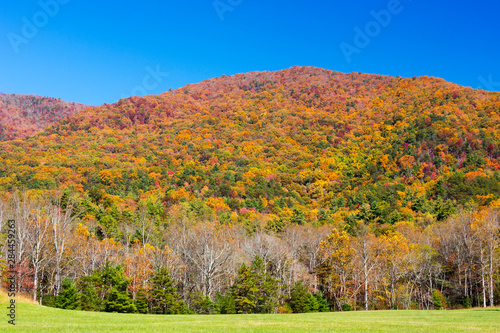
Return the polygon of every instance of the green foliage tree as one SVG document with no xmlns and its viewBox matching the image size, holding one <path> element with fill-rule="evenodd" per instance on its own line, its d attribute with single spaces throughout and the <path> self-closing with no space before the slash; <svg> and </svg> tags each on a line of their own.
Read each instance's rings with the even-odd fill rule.
<svg viewBox="0 0 500 333">
<path fill-rule="evenodd" d="M 103 300 L 99 296 L 96 288 L 94 284 L 90 279 L 86 278 L 81 278 L 77 285 L 79 291 L 80 297 L 80 309 L 86 311 L 103 311 Z"/>
<path fill-rule="evenodd" d="M 330 311 L 330 307 L 327 300 L 321 292 L 318 292 L 314 294 L 314 296 L 316 299 L 316 300 L 318 307 L 318 311 L 321 312 L 328 312 Z"/>
<path fill-rule="evenodd" d="M 221 314 L 236 314 L 236 305 L 231 293 L 224 295 L 220 293 L 217 293 L 215 297 L 215 302 Z"/>
<path fill-rule="evenodd" d="M 136 298 L 134 301 L 134 304 L 136 308 L 138 313 L 145 314 L 149 312 L 149 302 L 147 292 L 145 289 L 141 288 L 137 291 Z"/>
<path fill-rule="evenodd" d="M 179 300 L 179 296 L 176 291 L 178 290 L 174 286 L 174 282 L 166 268 L 161 267 L 157 270 L 151 279 L 150 284 L 151 286 L 149 292 L 149 301 L 151 305 L 151 313 L 158 314 L 178 314 L 185 313 L 187 309 L 184 302 Z"/>
<path fill-rule="evenodd" d="M 93 284 L 96 288 L 102 300 L 106 300 L 108 297 L 108 295 L 113 288 L 119 291 L 126 291 L 130 284 L 130 280 L 125 274 L 123 267 L 120 265 L 114 265 L 108 261 L 102 266 L 95 271 L 94 271 L 91 277 L 87 278 L 87 283 Z"/>
<path fill-rule="evenodd" d="M 132 299 L 128 293 L 124 290 L 120 290 L 116 287 L 113 287 L 109 292 L 108 298 L 105 307 L 105 312 L 129 313 L 133 313 L 137 312 L 137 308 L 133 303 Z"/>
<path fill-rule="evenodd" d="M 234 300 L 235 306 L 237 313 L 274 313 L 279 303 L 279 281 L 269 274 L 266 270 L 265 262 L 257 255 L 249 268 L 243 263 L 238 271 L 238 275 L 231 289 L 231 294 Z"/>
<path fill-rule="evenodd" d="M 317 302 L 313 296 L 309 293 L 307 291 L 303 285 L 301 281 L 297 281 L 294 286 L 291 294 L 290 305 L 294 313 L 304 313 L 309 312 L 314 310 L 314 308 L 318 308 Z"/>
<path fill-rule="evenodd" d="M 463 304 L 466 309 L 467 307 L 467 309 L 472 307 L 471 300 L 469 296 L 468 296 L 464 299 Z"/>
<path fill-rule="evenodd" d="M 220 313 L 220 311 L 217 303 L 212 301 L 208 296 L 205 296 L 201 293 L 189 293 L 189 309 L 194 312 L 198 314 L 216 314 Z"/>
<path fill-rule="evenodd" d="M 58 308 L 72 310 L 79 309 L 80 305 L 80 296 L 76 287 L 72 279 L 68 278 L 63 278 L 61 286 L 61 291 L 57 297 L 56 300 L 55 306 Z"/>
<path fill-rule="evenodd" d="M 231 289 L 231 294 L 234 300 L 236 312 L 239 313 L 255 313 L 255 302 L 256 294 L 258 290 L 255 285 L 250 269 L 243 263 L 238 271 L 238 275 Z"/>
<path fill-rule="evenodd" d="M 130 313 L 137 311 L 127 290 L 130 284 L 130 280 L 125 274 L 122 265 L 114 265 L 107 261 L 103 266 L 94 271 L 92 275 L 82 279 L 80 288 L 84 299 L 85 309 L 96 311 L 103 308 L 107 312 L 119 312 Z M 95 294 L 98 294 L 101 300 L 104 303 L 102 307 L 96 300 Z"/>
<path fill-rule="evenodd" d="M 300 210 L 296 208 L 294 208 L 293 211 L 293 215 L 290 219 L 290 223 L 292 224 L 301 225 L 305 224 L 306 220 L 303 212 Z"/>
<path fill-rule="evenodd" d="M 260 256 L 255 256 L 250 268 L 251 271 L 254 277 L 255 284 L 258 290 L 256 297 L 256 313 L 274 313 L 279 303 L 280 297 L 280 281 L 267 272 L 266 264 Z"/>
<path fill-rule="evenodd" d="M 438 310 L 445 309 L 446 307 L 446 300 L 444 296 L 440 291 L 436 289 L 432 294 L 432 296 L 435 308 Z"/>
</svg>

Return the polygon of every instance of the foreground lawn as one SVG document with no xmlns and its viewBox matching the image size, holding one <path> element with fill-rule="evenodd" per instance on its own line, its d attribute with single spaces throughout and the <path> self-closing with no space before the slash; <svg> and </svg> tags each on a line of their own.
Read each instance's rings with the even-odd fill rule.
<svg viewBox="0 0 500 333">
<path fill-rule="evenodd" d="M 43 307 L 25 302 L 17 303 L 16 327 L 7 324 L 6 294 L 0 294 L 1 313 L 0 332 L 7 332 L 161 332 L 500 332 L 500 309 L 481 309 L 449 311 L 385 311 L 299 314 L 283 315 L 218 315 L 214 316 L 182 315 L 168 316 L 97 313 L 65 310 Z"/>
</svg>

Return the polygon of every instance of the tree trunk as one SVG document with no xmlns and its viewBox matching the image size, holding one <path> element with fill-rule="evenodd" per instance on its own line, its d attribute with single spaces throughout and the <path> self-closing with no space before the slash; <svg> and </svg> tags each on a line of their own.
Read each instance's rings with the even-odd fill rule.
<svg viewBox="0 0 500 333">
<path fill-rule="evenodd" d="M 483 301 L 483 307 L 486 308 L 487 306 L 486 288 L 485 280 L 485 276 L 484 267 L 482 267 L 481 272 L 482 283 Z"/>
<path fill-rule="evenodd" d="M 366 278 L 365 278 L 364 295 L 365 311 L 368 311 L 368 282 Z"/>
<path fill-rule="evenodd" d="M 34 270 L 34 279 L 33 296 L 33 300 L 36 301 L 37 299 L 37 295 L 38 277 L 38 269 L 37 265 L 35 265 Z"/>
<path fill-rule="evenodd" d="M 493 250 L 490 254 L 489 267 L 489 291 L 490 303 L 490 307 L 494 308 L 494 293 L 493 274 Z"/>
</svg>

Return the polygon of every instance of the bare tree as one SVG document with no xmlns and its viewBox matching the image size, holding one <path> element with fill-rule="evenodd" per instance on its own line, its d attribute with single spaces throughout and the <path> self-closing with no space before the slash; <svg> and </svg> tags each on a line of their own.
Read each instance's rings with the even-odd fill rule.
<svg viewBox="0 0 500 333">
<path fill-rule="evenodd" d="M 33 279 L 34 283 L 33 298 L 36 302 L 37 298 L 37 293 L 40 281 L 40 277 L 39 275 L 43 268 L 44 264 L 48 258 L 49 242 L 50 219 L 46 211 L 47 204 L 39 198 L 35 198 L 34 205 L 31 211 L 26 224 L 28 235 L 29 247 L 29 253 L 31 264 L 33 268 Z"/>
<path fill-rule="evenodd" d="M 76 275 L 83 276 L 90 276 L 94 270 L 98 268 L 103 261 L 102 249 L 101 242 L 95 238 L 95 235 L 91 234 L 84 225 L 79 224 L 77 229 L 75 230 L 71 239 L 71 243 L 69 253 L 74 259 L 73 263 L 76 265 Z"/>
<path fill-rule="evenodd" d="M 179 281 L 182 279 L 182 273 L 186 271 L 186 267 L 184 263 L 181 259 L 179 255 L 175 254 L 170 247 L 166 246 L 163 248 L 155 247 L 151 258 L 151 262 L 154 269 L 158 269 L 162 267 L 166 268 L 169 272 L 174 280 Z"/>
<path fill-rule="evenodd" d="M 275 237 L 266 233 L 266 232 L 261 229 L 257 231 L 251 236 L 245 238 L 244 245 L 243 244 L 244 251 L 248 258 L 248 259 L 252 260 L 255 256 L 259 256 L 266 264 L 271 261 L 271 257 L 273 254 L 274 247 Z"/>
<path fill-rule="evenodd" d="M 8 202 L 0 198 L 0 233 L 2 233 L 6 222 L 9 219 L 11 219 L 11 213 L 9 209 L 10 208 Z"/>
<path fill-rule="evenodd" d="M 357 237 L 354 238 L 353 246 L 356 252 L 353 260 L 357 261 L 357 266 L 361 268 L 362 276 L 362 281 L 364 289 L 364 305 L 365 311 L 368 311 L 368 304 L 369 284 L 372 278 L 372 273 L 379 263 L 379 258 L 382 253 L 382 247 L 376 236 L 370 233 L 367 226 L 363 224 L 357 231 Z"/>
<path fill-rule="evenodd" d="M 274 235 L 267 233 L 263 229 L 259 229 L 252 235 L 246 238 L 244 244 L 244 249 L 247 259 L 252 260 L 255 256 L 259 256 L 264 261 L 268 272 L 282 282 L 282 284 L 286 287 L 286 291 L 289 295 L 297 274 L 307 274 L 307 269 L 299 261 L 300 252 L 299 233 L 294 230 L 285 234 L 285 240 Z M 297 236 L 294 243 L 297 247 L 291 247 L 289 243 L 294 236 Z"/>
<path fill-rule="evenodd" d="M 145 205 L 141 205 L 137 214 L 137 219 L 139 226 L 139 231 L 141 235 L 142 239 L 141 240 L 143 246 L 149 243 L 150 242 L 150 238 L 154 229 L 154 225 L 155 219 L 156 218 L 148 216 L 148 213 L 147 208 Z"/>
<path fill-rule="evenodd" d="M 499 257 L 496 249 L 500 244 L 500 226 L 498 213 L 492 210 L 488 210 L 478 218 L 474 226 L 475 235 L 476 235 L 478 239 L 477 243 L 479 252 L 479 261 L 481 268 L 481 281 L 483 297 L 483 307 L 487 307 L 487 299 L 489 298 L 490 307 L 494 307 L 494 276 L 499 264 Z"/>
<path fill-rule="evenodd" d="M 54 266 L 55 271 L 54 284 L 54 295 L 57 296 L 59 291 L 59 287 L 61 283 L 62 277 L 61 273 L 63 268 L 62 265 L 65 258 L 67 258 L 66 253 L 68 240 L 71 235 L 71 227 L 78 216 L 71 198 L 68 198 L 67 202 L 62 202 L 62 197 L 61 193 L 55 192 L 50 196 L 49 216 L 52 228 L 52 237 L 54 249 Z"/>
<path fill-rule="evenodd" d="M 328 226 L 323 226 L 318 228 L 308 225 L 302 226 L 290 226 L 286 228 L 283 235 L 283 239 L 290 254 L 293 259 L 303 264 L 309 273 L 312 280 L 312 285 L 313 289 L 317 290 L 318 282 L 316 270 L 319 264 L 320 248 L 320 243 L 332 232 L 332 227 Z"/>
<path fill-rule="evenodd" d="M 27 194 L 23 193 L 21 198 L 20 194 L 16 193 L 12 198 L 10 203 L 11 209 L 11 214 L 12 218 L 16 221 L 16 233 L 17 237 L 16 242 L 16 257 L 19 264 L 25 259 L 28 245 L 28 231 L 27 224 L 30 218 L 30 215 L 34 205 L 31 199 L 29 199 Z"/>
<path fill-rule="evenodd" d="M 463 267 L 464 271 L 464 295 L 470 297 L 471 301 L 473 300 L 472 285 L 473 265 L 474 257 L 473 259 L 475 243 L 478 238 L 474 235 L 473 224 L 475 217 L 473 212 L 462 210 L 448 221 L 451 223 L 452 229 L 451 231 L 454 238 L 454 248 L 457 255 L 459 270 L 459 280 L 460 278 L 460 272 Z"/>
<path fill-rule="evenodd" d="M 203 294 L 211 297 L 219 286 L 214 283 L 225 274 L 229 274 L 227 269 L 232 268 L 232 260 L 238 247 L 237 233 L 234 226 L 222 225 L 215 221 L 207 220 L 191 226 L 185 223 L 176 226 L 175 232 L 182 255 L 187 265 L 193 267 Z"/>
</svg>

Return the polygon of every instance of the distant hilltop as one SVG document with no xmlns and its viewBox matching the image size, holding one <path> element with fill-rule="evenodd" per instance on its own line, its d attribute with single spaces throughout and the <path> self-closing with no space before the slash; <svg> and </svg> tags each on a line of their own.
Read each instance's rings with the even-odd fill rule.
<svg viewBox="0 0 500 333">
<path fill-rule="evenodd" d="M 45 97 L 32 95 L 24 95 L 0 93 L 0 140 L 11 140 L 29 137 L 39 132 L 47 127 L 63 118 L 74 114 L 88 107 L 88 105 L 78 103 L 66 102 L 56 98 Z"/>
</svg>

